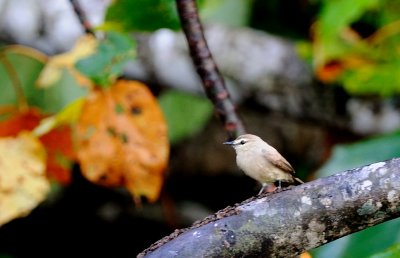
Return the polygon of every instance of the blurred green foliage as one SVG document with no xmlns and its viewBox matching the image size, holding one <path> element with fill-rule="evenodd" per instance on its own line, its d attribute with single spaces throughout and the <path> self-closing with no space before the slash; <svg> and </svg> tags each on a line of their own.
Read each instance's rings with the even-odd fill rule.
<svg viewBox="0 0 400 258">
<path fill-rule="evenodd" d="M 363 94 L 389 96 L 400 92 L 400 77 L 397 72 L 400 68 L 399 55 L 400 34 L 398 29 L 400 21 L 400 1 L 382 0 L 357 0 L 353 1 L 341 0 L 334 1 L 321 1 L 322 7 L 316 21 L 312 43 L 314 51 L 313 58 L 317 74 L 322 80 L 326 79 L 327 72 L 331 81 L 341 84 L 350 94 Z M 334 73 L 328 69 L 333 63 L 336 68 Z"/>
<path fill-rule="evenodd" d="M 398 244 L 393 245 L 383 252 L 379 253 L 376 254 L 371 256 L 370 258 L 396 258 L 400 257 L 400 243 L 396 243 Z"/>
<path fill-rule="evenodd" d="M 78 98 L 86 96 L 88 92 L 88 89 L 80 86 L 72 75 L 68 71 L 64 70 L 61 79 L 49 88 L 45 88 L 38 90 L 41 92 L 34 95 L 29 103 L 39 107 L 43 111 L 54 114 L 55 113 L 62 111 L 65 107 Z"/>
<path fill-rule="evenodd" d="M 174 90 L 170 90 L 163 93 L 159 98 L 159 103 L 163 111 L 166 118 L 169 130 L 169 138 L 172 144 L 194 135 L 198 132 L 202 130 L 211 117 L 213 108 L 211 103 L 205 98 Z"/>
<path fill-rule="evenodd" d="M 122 33 L 109 31 L 97 47 L 97 51 L 92 55 L 86 58 L 79 60 L 76 64 L 76 68 L 94 82 L 97 86 L 104 87 L 112 86 L 112 81 L 122 74 L 127 61 L 132 60 L 136 55 L 136 42 L 130 37 Z"/>
<path fill-rule="evenodd" d="M 200 14 L 201 19 L 206 23 L 220 23 L 233 26 L 244 26 L 248 24 L 250 19 L 251 9 L 253 5 L 254 0 L 204 0 L 199 2 Z"/>
<path fill-rule="evenodd" d="M 162 28 L 179 29 L 180 25 L 176 9 L 174 0 L 117 0 L 112 3 L 112 5 L 108 8 L 106 16 L 106 28 L 121 29 L 127 31 L 153 31 Z"/>
<path fill-rule="evenodd" d="M 37 59 L 22 52 L 14 51 L 13 48 L 5 48 L 1 50 L 2 52 L 2 57 L 0 61 L 0 78 L 3 78 L 1 85 L 0 105 L 16 105 L 19 91 L 14 88 L 19 86 L 13 83 L 12 78 L 16 79 L 21 83 L 23 97 L 30 106 L 34 106 L 39 108 L 46 113 L 55 113 L 59 111 L 72 101 L 87 94 L 87 89 L 80 87 L 72 76 L 68 72 L 64 71 L 61 80 L 60 80 L 49 88 L 40 88 L 36 85 L 36 81 L 45 64 Z M 9 69 L 13 70 L 16 74 L 10 74 Z M 6 61 L 10 67 L 6 68 L 5 63 Z"/>
<path fill-rule="evenodd" d="M 396 132 L 391 134 L 376 137 L 356 143 L 343 145 L 339 145 L 335 146 L 331 158 L 326 162 L 324 166 L 320 168 L 316 175 L 318 177 L 325 177 L 341 171 L 400 156 L 400 132 Z M 400 240 L 400 219 L 393 220 L 345 237 L 325 245 L 313 251 L 314 258 L 339 258 L 366 257 L 382 251 Z"/>
<path fill-rule="evenodd" d="M 355 143 L 350 144 L 336 145 L 333 150 L 332 154 L 328 161 L 319 169 L 316 175 L 318 177 L 325 177 L 333 174 L 339 172 L 353 168 L 393 158 L 400 156 L 400 132 L 396 132 L 389 134 L 375 137 Z"/>
<path fill-rule="evenodd" d="M 379 0 L 355 0 L 351 1 L 341 0 L 337 0 L 335 1 L 322 1 L 323 5 L 319 17 L 318 22 L 320 27 L 317 33 L 318 39 L 323 41 L 325 43 L 334 43 L 335 40 L 338 39 L 343 30 L 354 22 L 358 20 L 366 11 L 374 9 L 378 6 Z"/>
<path fill-rule="evenodd" d="M 25 97 L 33 105 L 40 105 L 40 103 L 35 103 L 32 99 L 36 98 L 36 95 L 40 95 L 40 90 L 34 86 L 36 80 L 45 64 L 34 58 L 20 53 L 15 53 L 11 48 L 4 48 L 0 50 L 2 53 L 0 57 L 0 78 L 2 78 L 1 87 L 1 92 L 0 105 L 15 105 L 18 101 L 17 91 L 15 87 L 21 86 Z M 19 86 L 14 84 L 13 80 L 19 80 Z"/>
<path fill-rule="evenodd" d="M 400 238 L 400 219 L 395 219 L 364 230 L 339 239 L 311 251 L 313 258 L 348 258 L 369 257 L 374 255 L 383 251 L 392 245 L 399 242 Z M 400 257 L 399 255 L 394 257 Z"/>
<path fill-rule="evenodd" d="M 180 23 L 177 12 L 175 0 L 116 0 L 109 8 L 106 15 L 106 22 L 102 27 L 115 30 L 134 31 L 153 31 L 162 28 L 167 28 L 175 30 L 180 29 Z M 211 22 L 223 23 L 228 25 L 239 26 L 247 25 L 250 17 L 250 11 L 254 0 L 199 0 L 198 4 L 202 21 L 206 23 Z"/>
</svg>

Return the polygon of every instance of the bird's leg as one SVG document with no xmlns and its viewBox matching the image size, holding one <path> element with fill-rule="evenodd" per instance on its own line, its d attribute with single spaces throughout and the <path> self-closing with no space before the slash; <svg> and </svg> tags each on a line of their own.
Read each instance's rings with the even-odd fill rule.
<svg viewBox="0 0 400 258">
<path fill-rule="evenodd" d="M 262 187 L 259 192 L 258 195 L 262 194 L 268 185 L 267 183 L 262 183 Z"/>
<path fill-rule="evenodd" d="M 281 182 L 282 184 L 281 180 L 276 180 L 278 181 L 278 185 L 274 191 L 275 193 L 276 191 L 276 193 L 281 191 L 282 189 L 282 187 Z"/>
<path fill-rule="evenodd" d="M 258 194 L 259 195 L 265 192 L 266 193 L 271 193 L 276 191 L 277 187 L 273 184 L 266 183 L 262 183 L 262 187 Z"/>
</svg>

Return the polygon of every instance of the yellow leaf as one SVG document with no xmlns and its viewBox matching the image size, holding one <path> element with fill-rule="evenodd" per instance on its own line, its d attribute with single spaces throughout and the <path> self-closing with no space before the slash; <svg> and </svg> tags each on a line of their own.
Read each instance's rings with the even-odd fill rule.
<svg viewBox="0 0 400 258">
<path fill-rule="evenodd" d="M 77 122 L 81 113 L 82 108 L 84 103 L 84 99 L 80 98 L 70 103 L 61 111 L 55 115 L 42 119 L 40 123 L 33 131 L 33 135 L 40 137 L 54 129 L 60 126 L 73 124 Z"/>
<path fill-rule="evenodd" d="M 100 25 L 96 27 L 96 30 L 105 31 L 124 31 L 124 29 L 122 25 L 118 22 L 106 21 Z"/>
<path fill-rule="evenodd" d="M 80 38 L 77 42 L 72 50 L 66 53 L 58 55 L 51 57 L 43 70 L 40 75 L 37 81 L 37 85 L 42 88 L 49 87 L 59 80 L 61 78 L 63 69 L 66 69 L 73 75 L 80 85 L 85 86 L 91 86 L 91 81 L 74 68 L 74 63 L 78 60 L 88 56 L 94 53 L 96 49 L 97 45 L 97 41 L 94 36 L 89 35 L 85 35 Z"/>
<path fill-rule="evenodd" d="M 0 226 L 10 221 L 15 218 L 28 215 L 48 194 L 50 187 L 45 171 L 46 157 L 45 150 L 40 141 L 29 133 L 23 132 L 15 138 L 12 137 L 0 138 Z"/>
</svg>

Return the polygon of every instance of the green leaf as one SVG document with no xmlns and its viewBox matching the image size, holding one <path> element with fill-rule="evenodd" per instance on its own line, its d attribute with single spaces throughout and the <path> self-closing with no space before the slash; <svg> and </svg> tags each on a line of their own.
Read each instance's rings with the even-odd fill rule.
<svg viewBox="0 0 400 258">
<path fill-rule="evenodd" d="M 21 84 L 24 96 L 27 101 L 28 105 L 37 107 L 41 109 L 41 111 L 49 113 L 56 113 L 69 103 L 79 97 L 85 96 L 87 93 L 87 89 L 80 87 L 69 73 L 64 71 L 61 80 L 50 87 L 42 88 L 37 87 L 35 83 L 40 73 L 44 66 L 44 62 L 34 57 L 30 49 L 22 47 L 14 48 L 11 47 L 3 50 L 6 57 L 12 67 L 15 71 L 17 77 Z M 1 92 L 0 97 L 0 105 L 17 105 L 17 96 L 11 80 L 9 72 L 5 69 L 4 64 L 0 62 L 0 78 L 3 78 L 0 83 L 0 88 Z"/>
<path fill-rule="evenodd" d="M 369 10 L 376 8 L 379 4 L 379 0 L 356 0 L 352 1 L 342 0 L 336 0 L 332 1 L 322 1 L 322 9 L 319 16 L 315 32 L 315 39 L 314 43 L 315 47 L 315 64 L 318 66 L 326 63 L 327 62 L 347 56 L 352 53 L 353 49 L 351 44 L 343 39 L 343 32 L 346 27 L 350 27 L 352 23 L 360 19 L 363 14 Z"/>
<path fill-rule="evenodd" d="M 318 33 L 323 41 L 327 41 L 334 40 L 340 34 L 341 30 L 347 26 L 350 26 L 352 22 L 356 21 L 358 19 L 367 11 L 377 7 L 380 1 L 376 0 L 355 0 L 351 1 L 345 0 L 332 0 L 330 1 L 323 1 L 323 7 L 320 15 L 319 22 Z"/>
<path fill-rule="evenodd" d="M 2 78 L 0 81 L 0 105 L 17 105 L 17 95 L 11 78 L 15 75 L 9 73 L 9 69 L 12 69 L 16 74 L 16 79 L 20 82 L 25 98 L 29 103 L 30 98 L 34 97 L 34 96 L 38 90 L 34 86 L 37 78 L 41 71 L 44 66 L 44 62 L 42 62 L 30 56 L 20 52 L 14 52 L 12 48 L 7 48 L 0 50 L 3 52 L 5 60 L 0 60 L 0 78 Z M 5 68 L 9 65 L 12 67 Z"/>
<path fill-rule="evenodd" d="M 400 3 L 396 1 L 361 0 L 350 1 L 344 0 L 332 0 L 330 1 L 322 1 L 322 9 L 317 22 L 314 45 L 314 63 L 317 67 L 321 67 L 332 61 L 342 64 L 343 74 L 335 79 L 351 94 L 369 94 L 385 96 L 389 96 L 400 92 L 400 77 L 397 72 L 400 67 L 398 59 L 398 48 L 400 41 L 398 30 Z"/>
<path fill-rule="evenodd" d="M 122 74 L 124 68 L 127 61 L 135 57 L 136 56 L 135 43 L 130 37 L 121 33 L 113 32 L 108 32 L 105 39 L 100 43 L 95 54 L 83 59 L 79 60 L 75 65 L 78 70 L 92 80 L 97 86 L 104 87 L 110 86 L 115 79 Z"/>
<path fill-rule="evenodd" d="M 382 96 L 389 96 L 395 93 L 400 93 L 400 76 L 398 72 L 400 69 L 400 62 L 389 62 L 389 63 L 377 65 L 365 65 L 356 68 L 358 69 L 349 70 L 343 75 L 342 80 L 344 88 L 350 93 L 357 94 L 378 94 Z"/>
<path fill-rule="evenodd" d="M 383 11 L 379 13 L 380 17 L 376 15 L 372 18 L 376 18 L 373 20 L 378 20 L 382 26 L 383 25 L 398 21 L 400 12 L 400 2 L 398 1 L 393 1 L 387 0 L 389 1 L 381 1 L 382 7 L 379 9 L 383 10 Z"/>
<path fill-rule="evenodd" d="M 66 106 L 77 99 L 86 96 L 88 93 L 88 88 L 82 87 L 78 84 L 74 77 L 73 77 L 68 70 L 64 70 L 60 80 L 50 87 L 43 88 L 39 88 L 35 87 L 35 90 L 29 93 L 28 99 L 30 104 L 39 107 L 42 111 L 50 113 L 56 113 L 62 110 Z"/>
<path fill-rule="evenodd" d="M 370 258 L 396 258 L 400 257 L 400 243 L 395 243 L 397 244 L 393 245 L 383 252 L 372 255 Z"/>
<path fill-rule="evenodd" d="M 311 251 L 313 258 L 343 258 L 366 257 L 370 256 L 386 249 L 398 241 L 400 234 L 400 219 L 395 219 L 364 230 L 359 232 L 339 239 Z"/>
<path fill-rule="evenodd" d="M 253 1 L 245 0 L 203 0 L 199 5 L 201 20 L 207 23 L 220 23 L 229 25 L 234 26 L 245 26 L 248 24 L 250 16 L 252 5 L 253 7 Z"/>
<path fill-rule="evenodd" d="M 331 175 L 337 172 L 339 172 L 364 165 L 389 159 L 400 156 L 400 132 L 396 132 L 391 134 L 381 136 L 356 143 L 343 145 L 338 145 L 334 147 L 332 157 L 321 167 L 317 173 L 317 177 L 323 177 Z"/>
<path fill-rule="evenodd" d="M 171 90 L 164 93 L 159 97 L 159 103 L 163 111 L 167 121 L 169 130 L 169 138 L 172 144 L 197 133 L 203 129 L 206 123 L 210 118 L 212 114 L 213 108 L 212 104 L 205 98 L 195 96 L 185 93 Z"/>
<path fill-rule="evenodd" d="M 162 28 L 168 28 L 176 30 L 180 28 L 180 23 L 177 14 L 175 0 L 117 0 L 107 9 L 105 27 L 110 27 L 121 28 L 126 31 L 153 31 Z"/>
</svg>

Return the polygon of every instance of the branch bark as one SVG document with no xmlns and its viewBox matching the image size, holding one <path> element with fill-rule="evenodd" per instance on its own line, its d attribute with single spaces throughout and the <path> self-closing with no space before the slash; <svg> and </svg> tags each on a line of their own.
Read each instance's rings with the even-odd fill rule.
<svg viewBox="0 0 400 258">
<path fill-rule="evenodd" d="M 190 228 L 183 230 L 179 230 L 155 243 L 148 249 L 141 253 L 137 257 L 291 257 L 339 238 L 400 216 L 400 158 L 398 158 L 346 171 L 329 177 L 323 178 L 294 187 L 282 192 L 255 197 L 233 207 L 229 207 L 195 224 Z"/>
<path fill-rule="evenodd" d="M 183 30 L 186 37 L 193 62 L 200 77 L 203 83 L 203 86 L 208 97 L 213 103 L 215 108 L 216 114 L 223 124 L 225 130 L 228 134 L 229 138 L 233 139 L 246 132 L 241 120 L 237 114 L 234 105 L 230 98 L 229 92 L 226 88 L 224 80 L 213 58 L 204 35 L 203 30 L 198 13 L 195 0 L 176 0 L 177 7 Z"/>
</svg>

